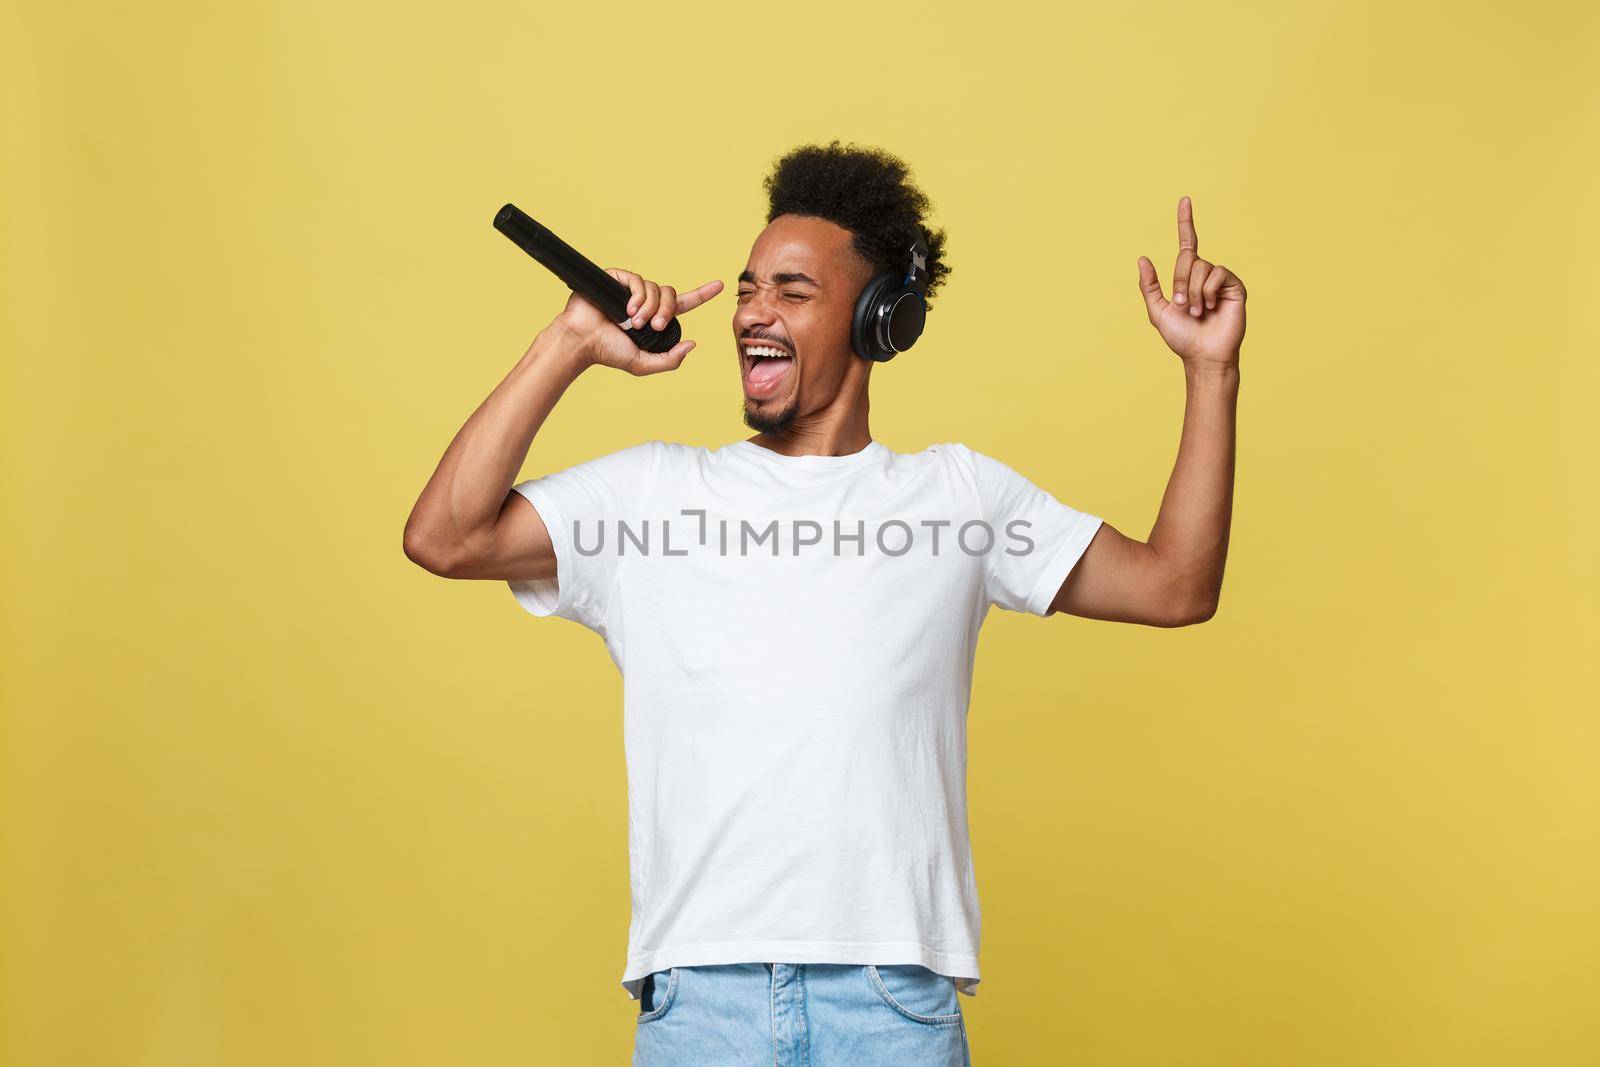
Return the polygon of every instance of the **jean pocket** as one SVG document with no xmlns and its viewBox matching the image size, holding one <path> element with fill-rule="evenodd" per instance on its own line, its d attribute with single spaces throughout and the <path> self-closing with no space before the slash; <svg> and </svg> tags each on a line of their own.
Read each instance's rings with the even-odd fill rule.
<svg viewBox="0 0 1600 1067">
<path fill-rule="evenodd" d="M 919 964 L 900 965 L 867 965 L 865 971 L 869 982 L 880 999 L 889 1007 L 910 1020 L 927 1025 L 955 1025 L 962 1019 L 955 981 Z"/>
<path fill-rule="evenodd" d="M 671 1008 L 677 997 L 680 976 L 678 968 L 674 967 L 647 974 L 641 987 L 640 1010 L 636 1020 L 640 1023 L 653 1022 L 663 1017 Z"/>
</svg>

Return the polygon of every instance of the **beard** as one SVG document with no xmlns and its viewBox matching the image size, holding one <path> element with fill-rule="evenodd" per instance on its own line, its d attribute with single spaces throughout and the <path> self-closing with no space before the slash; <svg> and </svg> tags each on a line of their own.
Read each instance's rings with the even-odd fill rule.
<svg viewBox="0 0 1600 1067">
<path fill-rule="evenodd" d="M 795 396 L 782 410 L 768 414 L 764 414 L 757 410 L 747 401 L 742 407 L 743 418 L 747 426 L 758 432 L 770 434 L 781 434 L 792 427 L 798 415 L 799 397 Z"/>
</svg>

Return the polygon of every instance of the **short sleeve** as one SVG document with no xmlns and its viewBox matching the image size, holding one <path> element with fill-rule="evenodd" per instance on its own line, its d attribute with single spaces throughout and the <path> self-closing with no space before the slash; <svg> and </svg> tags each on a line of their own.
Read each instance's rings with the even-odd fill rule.
<svg viewBox="0 0 1600 1067">
<path fill-rule="evenodd" d="M 1086 550 L 1103 521 L 1100 517 L 1069 507 L 1003 463 L 980 452 L 964 449 L 970 459 L 984 517 L 994 534 L 994 546 L 986 556 L 985 582 L 988 601 L 1004 609 L 1047 616 L 1057 591 Z"/>
<path fill-rule="evenodd" d="M 612 540 L 618 520 L 632 520 L 641 514 L 641 492 L 649 483 L 661 442 L 652 441 L 617 451 L 541 477 L 517 483 L 513 488 L 533 505 L 550 534 L 558 569 L 554 579 L 512 579 L 507 582 L 519 605 L 535 616 L 557 615 L 598 631 L 602 628 L 616 582 L 618 554 Z"/>
</svg>

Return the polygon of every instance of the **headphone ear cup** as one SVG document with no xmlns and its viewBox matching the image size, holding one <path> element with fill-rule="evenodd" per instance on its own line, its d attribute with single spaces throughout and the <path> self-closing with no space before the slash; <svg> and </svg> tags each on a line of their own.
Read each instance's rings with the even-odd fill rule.
<svg viewBox="0 0 1600 1067">
<path fill-rule="evenodd" d="M 873 322 L 877 319 L 884 296 L 898 286 L 901 277 L 892 272 L 885 272 L 874 277 L 865 285 L 856 302 L 852 319 L 851 338 L 853 350 L 859 357 L 876 361 L 887 361 L 895 355 L 894 351 L 879 344 L 871 328 Z"/>
<path fill-rule="evenodd" d="M 890 348 L 895 352 L 904 352 L 914 345 L 924 329 L 926 316 L 926 301 L 915 289 L 901 287 L 892 292 L 888 298 L 891 302 L 890 310 L 884 325 Z"/>
</svg>

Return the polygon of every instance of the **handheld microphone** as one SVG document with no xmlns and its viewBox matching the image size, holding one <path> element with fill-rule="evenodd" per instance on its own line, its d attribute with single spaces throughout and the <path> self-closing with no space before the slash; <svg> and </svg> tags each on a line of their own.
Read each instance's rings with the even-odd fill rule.
<svg viewBox="0 0 1600 1067">
<path fill-rule="evenodd" d="M 619 325 L 628 320 L 627 305 L 632 293 L 627 286 L 618 281 L 515 206 L 508 202 L 493 219 L 493 226 L 524 251 L 552 272 L 575 293 L 587 300 L 622 328 L 640 349 L 654 353 L 666 352 L 681 340 L 681 328 L 676 318 L 671 319 L 663 330 L 657 332 L 648 324 L 632 329 Z"/>
</svg>

